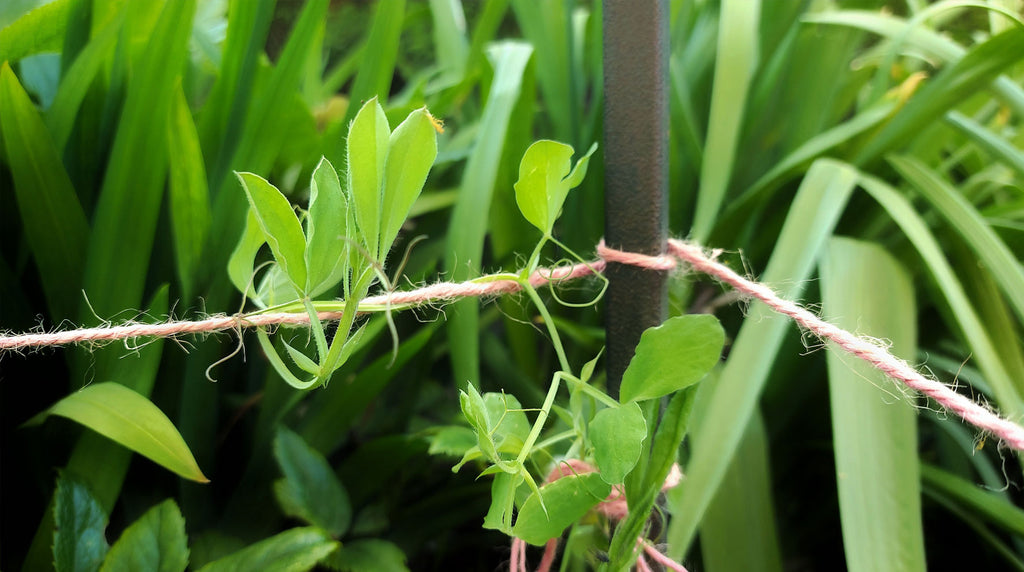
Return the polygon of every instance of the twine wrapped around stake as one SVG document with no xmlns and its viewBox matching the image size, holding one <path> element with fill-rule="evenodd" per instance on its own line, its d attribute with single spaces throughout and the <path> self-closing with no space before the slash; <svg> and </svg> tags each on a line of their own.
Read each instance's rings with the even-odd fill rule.
<svg viewBox="0 0 1024 572">
<path fill-rule="evenodd" d="M 743 295 L 760 300 L 775 312 L 788 316 L 805 329 L 868 363 L 886 375 L 927 396 L 972 425 L 991 433 L 1016 450 L 1024 452 L 1024 427 L 1006 419 L 942 383 L 925 377 L 904 361 L 892 355 L 881 345 L 834 326 L 793 302 L 781 298 L 768 286 L 745 278 L 716 260 L 721 251 L 706 253 L 704 248 L 681 240 L 668 239 L 666 255 L 651 256 L 611 249 L 602 242 L 597 247 L 598 261 L 538 270 L 530 276 L 530 285 L 539 286 L 579 278 L 603 271 L 607 262 L 626 264 L 662 271 L 672 270 L 681 262 L 730 286 Z M 219 315 L 196 321 L 170 321 L 154 324 L 131 324 L 41 333 L 0 335 L 0 353 L 32 348 L 148 337 L 168 337 L 280 325 L 309 325 L 309 316 L 305 313 L 270 312 L 232 315 Z M 441 282 L 410 291 L 389 293 L 366 298 L 361 303 L 367 306 L 398 305 L 417 305 L 468 297 L 496 296 L 521 291 L 521 286 L 515 281 L 496 277 L 492 280 L 481 279 L 460 283 Z M 341 319 L 342 312 L 321 312 L 318 317 L 323 321 Z"/>
</svg>

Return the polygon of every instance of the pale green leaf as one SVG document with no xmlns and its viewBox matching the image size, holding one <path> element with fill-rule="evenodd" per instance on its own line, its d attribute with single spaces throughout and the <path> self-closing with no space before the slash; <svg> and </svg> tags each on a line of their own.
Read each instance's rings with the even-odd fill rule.
<svg viewBox="0 0 1024 572">
<path fill-rule="evenodd" d="M 278 264 L 284 271 L 296 289 L 302 293 L 306 285 L 305 247 L 306 241 L 296 214 L 288 200 L 278 189 L 258 175 L 243 172 L 237 174 L 253 212 Z"/>
<path fill-rule="evenodd" d="M 381 235 L 378 255 L 381 262 L 385 259 L 414 202 L 420 194 L 437 154 L 437 135 L 434 125 L 434 120 L 427 110 L 424 108 L 413 111 L 395 130 L 390 136 L 389 148 L 385 165 L 383 184 L 383 198 L 384 212 L 382 216 Z"/>
<path fill-rule="evenodd" d="M 176 89 L 167 131 L 169 166 L 169 202 L 178 277 L 182 287 L 185 299 L 191 298 L 202 258 L 203 247 L 208 237 L 212 218 L 204 161 L 196 127 L 183 90 L 179 85 Z"/>
<path fill-rule="evenodd" d="M 306 291 L 311 298 L 334 287 L 345 275 L 348 269 L 346 262 L 348 245 L 345 241 L 347 220 L 348 202 L 334 167 L 326 158 L 322 158 L 313 173 L 310 187 L 309 214 L 306 221 L 306 231 L 307 245 L 305 253 L 305 262 L 308 272 Z"/>
<path fill-rule="evenodd" d="M 188 447 L 169 419 L 150 401 L 138 393 L 118 383 L 106 382 L 93 384 L 73 393 L 30 420 L 27 424 L 38 424 L 51 414 L 71 419 L 144 456 L 185 478 L 199 482 L 209 482 L 197 465 Z"/>
<path fill-rule="evenodd" d="M 528 148 L 522 159 L 519 169 L 519 179 L 514 185 L 517 203 L 524 217 L 544 234 L 550 234 L 570 189 L 578 185 L 585 174 L 590 155 L 596 150 L 596 146 L 592 146 L 588 153 L 578 161 L 571 174 L 573 147 L 554 141 L 542 140 L 534 143 Z"/>
<path fill-rule="evenodd" d="M 357 225 L 364 246 L 371 255 L 378 253 L 382 213 L 382 189 L 391 133 L 386 116 L 376 97 L 365 103 L 350 126 L 347 141 L 348 187 Z"/>
<path fill-rule="evenodd" d="M 539 546 L 560 535 L 564 529 L 581 518 L 599 502 L 603 501 L 611 491 L 611 486 L 596 473 L 566 476 L 540 488 L 540 495 L 532 493 L 520 509 L 513 531 L 514 535 L 532 545 Z"/>
<path fill-rule="evenodd" d="M 598 412 L 588 426 L 589 437 L 594 449 L 594 458 L 603 479 L 610 484 L 620 484 L 637 463 L 640 457 L 643 442 L 647 436 L 647 423 L 639 406 L 634 402 L 619 407 L 605 408 Z"/>
<path fill-rule="evenodd" d="M 685 315 L 669 319 L 661 325 L 647 330 L 642 335 L 635 354 L 623 375 L 619 399 L 624 403 L 661 397 L 695 384 L 719 361 L 724 343 L 724 332 L 718 320 L 712 315 Z"/>
<path fill-rule="evenodd" d="M 265 236 L 260 226 L 254 210 L 248 209 L 244 231 L 229 259 L 227 268 L 230 281 L 238 291 L 244 293 L 262 307 L 267 306 L 256 295 L 256 291 L 253 283 L 254 279 L 254 260 L 259 250 L 266 241 Z"/>
</svg>

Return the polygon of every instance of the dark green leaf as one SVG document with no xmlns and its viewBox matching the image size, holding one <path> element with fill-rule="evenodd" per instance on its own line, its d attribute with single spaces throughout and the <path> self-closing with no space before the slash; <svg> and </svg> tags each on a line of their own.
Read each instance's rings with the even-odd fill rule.
<svg viewBox="0 0 1024 572">
<path fill-rule="evenodd" d="M 407 572 L 405 553 L 396 545 L 385 540 L 371 538 L 346 543 L 330 556 L 326 562 L 331 568 L 345 572 Z"/>
<path fill-rule="evenodd" d="M 62 473 L 58 479 L 55 499 L 53 548 L 54 566 L 57 572 L 89 572 L 97 570 L 107 553 L 108 545 L 103 532 L 107 525 L 107 516 L 96 499 L 85 485 L 67 473 Z"/>
<path fill-rule="evenodd" d="M 210 563 L 201 568 L 199 572 L 249 572 L 257 569 L 263 572 L 303 572 L 311 569 L 318 563 L 341 545 L 332 539 L 325 532 L 315 527 L 291 529 L 251 545 L 239 551 Z"/>
<path fill-rule="evenodd" d="M 594 457 L 603 479 L 610 484 L 620 484 L 636 464 L 640 457 L 643 442 L 647 436 L 647 423 L 640 408 L 634 401 L 620 407 L 603 409 L 596 414 L 589 426 L 589 436 L 594 449 Z"/>
<path fill-rule="evenodd" d="M 623 375 L 619 398 L 623 403 L 661 397 L 696 383 L 719 361 L 724 343 L 724 332 L 716 317 L 709 315 L 685 315 L 669 319 L 662 325 L 646 330 L 642 335 L 635 354 Z"/>
<path fill-rule="evenodd" d="M 185 478 L 199 482 L 209 482 L 197 465 L 188 447 L 169 419 L 150 401 L 138 393 L 118 383 L 105 382 L 91 385 L 66 397 L 47 410 L 34 417 L 26 424 L 38 424 L 51 415 L 59 415 L 71 419 L 144 456 Z"/>
<path fill-rule="evenodd" d="M 540 497 L 535 493 L 531 494 L 521 508 L 513 532 L 515 536 L 533 545 L 539 546 L 560 535 L 564 529 L 581 518 L 599 502 L 603 501 L 611 491 L 611 486 L 596 473 L 589 473 L 577 476 L 567 476 L 540 488 Z M 541 496 L 547 512 L 541 507 Z"/>
<path fill-rule="evenodd" d="M 183 572 L 188 565 L 189 553 L 185 531 L 185 522 L 174 500 L 169 499 L 147 511 L 141 518 L 128 527 L 111 549 L 101 568 L 101 572 L 133 572 L 137 571 L 172 572 Z"/>
<path fill-rule="evenodd" d="M 336 537 L 341 537 L 347 531 L 351 521 L 352 510 L 348 495 L 324 457 L 310 447 L 295 433 L 283 427 L 278 430 L 274 443 L 274 454 L 286 478 L 274 487 L 285 513 L 326 530 Z"/>
</svg>

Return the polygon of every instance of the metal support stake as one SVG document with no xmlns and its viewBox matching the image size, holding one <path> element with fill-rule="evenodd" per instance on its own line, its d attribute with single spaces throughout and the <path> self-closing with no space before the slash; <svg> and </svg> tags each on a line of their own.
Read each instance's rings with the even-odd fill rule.
<svg viewBox="0 0 1024 572">
<path fill-rule="evenodd" d="M 667 0 L 603 0 L 604 137 L 605 177 L 605 242 L 612 248 L 654 255 L 664 253 L 667 228 L 668 139 L 668 96 L 667 77 L 669 44 Z M 607 270 L 609 285 L 606 297 L 606 314 L 608 391 L 617 398 L 622 377 L 643 331 L 662 322 L 665 318 L 667 273 L 612 263 Z"/>
</svg>

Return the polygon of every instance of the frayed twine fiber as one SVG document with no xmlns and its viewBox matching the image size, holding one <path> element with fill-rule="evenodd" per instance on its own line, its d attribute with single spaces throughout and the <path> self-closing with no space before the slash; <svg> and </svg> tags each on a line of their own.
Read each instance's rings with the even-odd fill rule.
<svg viewBox="0 0 1024 572">
<path fill-rule="evenodd" d="M 600 260 L 589 263 L 538 270 L 531 275 L 530 284 L 538 286 L 579 278 L 603 271 L 606 263 L 612 262 L 665 271 L 673 269 L 681 261 L 746 295 L 760 300 L 776 312 L 788 316 L 804 328 L 825 340 L 831 341 L 845 351 L 867 362 L 886 375 L 927 396 L 969 423 L 995 435 L 1014 449 L 1024 452 L 1024 427 L 1000 417 L 990 410 L 938 381 L 926 378 L 904 361 L 892 355 L 881 345 L 834 326 L 793 302 L 780 298 L 770 287 L 745 278 L 715 260 L 721 251 L 706 252 L 701 246 L 669 238 L 665 255 L 651 256 L 612 249 L 601 242 L 596 249 Z M 155 324 L 132 324 L 51 332 L 0 336 L 0 352 L 40 347 L 147 337 L 168 337 L 280 325 L 307 325 L 310 317 L 304 313 L 263 313 L 257 314 L 220 315 L 197 321 L 171 321 Z M 509 294 L 522 289 L 514 280 L 497 279 L 492 281 L 476 281 L 460 283 L 441 282 L 418 289 L 369 297 L 363 300 L 366 305 L 402 304 L 411 305 L 462 298 Z M 321 312 L 318 317 L 323 321 L 341 319 L 341 312 Z"/>
</svg>

